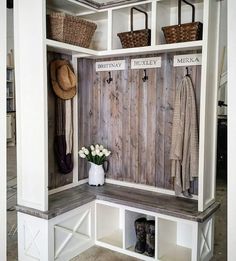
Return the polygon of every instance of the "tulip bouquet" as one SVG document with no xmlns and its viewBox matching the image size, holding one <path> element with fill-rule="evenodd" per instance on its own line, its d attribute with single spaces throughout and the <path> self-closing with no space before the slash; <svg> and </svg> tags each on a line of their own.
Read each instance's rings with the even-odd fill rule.
<svg viewBox="0 0 236 261">
<path fill-rule="evenodd" d="M 100 145 L 96 144 L 95 146 L 93 145 L 87 148 L 83 146 L 79 152 L 79 156 L 82 158 L 86 158 L 88 161 L 93 163 L 97 165 L 101 165 L 105 162 L 107 157 L 112 153 L 102 145 Z"/>
</svg>

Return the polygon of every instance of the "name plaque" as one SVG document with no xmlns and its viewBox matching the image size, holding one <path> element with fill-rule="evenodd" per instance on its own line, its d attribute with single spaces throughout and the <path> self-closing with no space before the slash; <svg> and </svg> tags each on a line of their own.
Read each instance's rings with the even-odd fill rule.
<svg viewBox="0 0 236 261">
<path fill-rule="evenodd" d="M 146 58 L 141 58 L 135 59 L 131 59 L 131 69 L 142 69 L 153 68 L 157 68 L 161 67 L 161 57 L 150 57 Z"/>
<path fill-rule="evenodd" d="M 201 65 L 202 63 L 202 54 L 188 54 L 184 55 L 178 55 L 174 56 L 174 61 L 173 65 L 174 67 L 187 66 Z"/>
<path fill-rule="evenodd" d="M 125 60 L 117 60 L 113 61 L 108 61 L 100 62 L 96 62 L 96 69 L 97 73 L 99 71 L 110 71 L 125 70 Z"/>
</svg>

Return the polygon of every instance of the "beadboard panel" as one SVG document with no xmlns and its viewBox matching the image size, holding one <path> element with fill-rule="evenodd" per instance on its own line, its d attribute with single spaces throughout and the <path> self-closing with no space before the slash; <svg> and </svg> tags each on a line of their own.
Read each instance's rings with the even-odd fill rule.
<svg viewBox="0 0 236 261">
<path fill-rule="evenodd" d="M 51 52 L 48 52 L 47 56 L 48 72 L 48 152 L 49 150 L 48 157 L 48 183 L 49 189 L 52 189 L 60 187 L 69 184 L 73 182 L 73 174 L 72 172 L 68 174 L 64 175 L 59 172 L 58 167 L 55 156 L 54 149 L 55 125 L 56 127 L 55 108 L 56 97 L 53 91 L 50 79 L 50 62 L 56 59 L 65 59 L 70 61 L 71 63 L 71 57 L 67 55 L 64 55 Z"/>
<path fill-rule="evenodd" d="M 174 53 L 170 54 L 162 54 L 162 68 L 147 69 L 148 81 L 143 82 L 142 78 L 144 73 L 143 70 L 130 70 L 130 64 L 131 56 L 118 59 L 125 59 L 128 67 L 125 71 L 111 71 L 113 80 L 109 85 L 106 81 L 108 77 L 108 72 L 96 72 L 95 67 L 95 61 L 105 61 L 101 59 L 97 60 L 83 59 L 78 60 L 79 89 L 78 104 L 78 113 L 79 131 L 78 136 L 79 144 L 79 148 L 92 144 L 100 143 L 106 146 L 113 152 L 109 159 L 110 163 L 110 167 L 106 178 L 148 185 L 168 189 L 174 189 L 173 180 L 170 173 L 170 162 L 169 157 L 171 138 L 173 111 L 173 106 L 176 89 L 182 78 L 186 73 L 185 67 L 172 67 Z M 191 66 L 189 69 L 196 90 L 197 102 L 199 110 L 201 70 L 201 66 Z M 86 178 L 88 171 L 88 164 L 84 159 L 79 159 L 79 180 Z M 197 180 L 192 183 L 192 193 L 197 194 Z M 141 56 L 131 57 L 134 58 L 138 58 Z"/>
</svg>

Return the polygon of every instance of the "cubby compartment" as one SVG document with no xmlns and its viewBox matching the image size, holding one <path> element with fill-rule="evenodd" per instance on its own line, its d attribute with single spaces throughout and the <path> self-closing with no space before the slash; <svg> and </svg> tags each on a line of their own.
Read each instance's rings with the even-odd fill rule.
<svg viewBox="0 0 236 261">
<path fill-rule="evenodd" d="M 49 0 L 47 2 L 47 8 L 46 12 L 48 16 L 51 12 L 62 12 L 68 14 L 68 15 L 77 16 L 85 20 L 95 23 L 97 27 L 94 33 L 90 44 L 89 49 L 100 51 L 107 50 L 108 28 L 108 12 L 106 11 L 102 11 L 98 12 L 93 8 L 82 4 L 78 2 L 74 2 L 66 0 L 61 1 Z M 49 30 L 47 28 L 47 38 L 50 40 L 48 33 Z M 49 26 L 48 20 L 47 22 L 47 26 Z M 75 48 L 79 46 L 74 46 Z"/>
<path fill-rule="evenodd" d="M 178 23 L 178 0 L 172 1 L 173 0 L 168 0 L 166 1 L 158 1 L 156 5 L 156 45 L 162 44 L 166 44 L 166 43 L 162 29 L 162 27 L 173 25 L 177 25 Z M 183 2 L 182 1 L 181 16 L 181 23 L 191 23 L 192 21 L 192 11 L 191 7 Z M 193 2 L 193 3 L 195 7 L 195 21 L 198 22 L 202 22 L 203 24 L 203 2 L 202 0 L 198 0 Z"/>
<path fill-rule="evenodd" d="M 134 252 L 137 254 L 139 253 L 135 252 L 135 246 L 137 241 L 135 225 L 135 221 L 140 218 L 145 218 L 148 220 L 155 220 L 155 217 L 153 216 L 142 213 L 126 210 L 125 213 L 125 249 L 129 251 Z M 145 257 L 145 261 L 147 259 L 154 260 L 155 256 L 153 257 L 149 257 L 143 253 L 144 254 L 140 254 L 140 258 Z M 155 234 L 155 242 L 156 240 L 156 232 Z"/>
<path fill-rule="evenodd" d="M 119 208 L 114 206 L 97 203 L 96 206 L 96 214 L 97 218 L 96 223 L 97 224 L 96 229 L 96 237 L 97 241 L 120 248 L 123 248 L 123 210 Z"/>
<path fill-rule="evenodd" d="M 122 8 L 113 10 L 112 15 L 112 49 L 121 49 L 122 47 L 120 40 L 117 34 L 123 32 L 127 32 L 131 31 L 131 18 L 130 11 L 132 7 L 133 6 L 129 6 L 129 7 Z M 140 30 L 145 29 L 145 18 L 144 14 L 141 13 L 134 10 L 133 21 L 133 29 L 136 30 Z M 148 15 L 148 28 L 151 29 L 151 20 L 152 16 L 151 11 L 151 5 L 149 2 L 148 4 L 138 5 L 134 6 L 137 8 L 141 10 L 146 12 Z"/>
<path fill-rule="evenodd" d="M 85 15 L 81 15 L 80 17 L 88 21 L 90 21 L 96 24 L 97 25 L 97 29 L 96 29 L 94 34 L 90 45 L 90 49 L 101 51 L 107 50 L 108 46 L 108 12 L 106 11 L 102 12 L 97 12 L 90 14 Z"/>
<path fill-rule="evenodd" d="M 171 220 L 162 218 L 158 218 L 158 260 L 165 261 L 170 260 L 181 261 L 185 260 L 186 261 L 192 261 L 192 250 L 194 246 L 194 235 L 193 224 L 187 222 Z"/>
</svg>

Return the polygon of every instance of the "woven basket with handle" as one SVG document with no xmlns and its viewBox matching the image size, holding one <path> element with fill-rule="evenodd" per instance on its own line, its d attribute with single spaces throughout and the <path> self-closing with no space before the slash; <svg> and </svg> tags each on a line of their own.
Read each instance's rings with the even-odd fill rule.
<svg viewBox="0 0 236 261">
<path fill-rule="evenodd" d="M 192 41 L 201 40 L 202 38 L 203 24 L 200 22 L 195 22 L 195 9 L 194 5 L 184 0 L 178 0 L 178 25 L 163 27 L 162 28 L 167 43 L 176 43 L 181 42 Z M 192 23 L 189 23 L 181 24 L 181 3 L 182 1 L 192 7 Z"/>
<path fill-rule="evenodd" d="M 47 29 L 48 27 L 48 38 L 58 41 L 74 45 L 83 47 L 88 48 L 91 42 L 94 33 L 97 27 L 97 25 L 96 24 L 77 17 L 65 14 L 63 13 L 53 12 L 46 18 L 48 18 L 47 23 L 48 21 Z"/>
<path fill-rule="evenodd" d="M 151 31 L 152 30 L 148 29 L 148 17 L 147 13 L 141 10 L 134 7 L 132 7 L 131 10 L 131 31 L 126 32 L 122 32 L 117 34 L 120 39 L 121 43 L 123 48 L 131 48 L 136 47 L 149 46 L 151 42 Z M 138 11 L 144 14 L 145 16 L 145 29 L 141 30 L 133 30 L 133 12 L 134 10 Z"/>
</svg>

